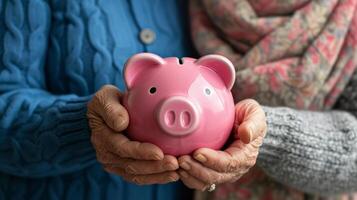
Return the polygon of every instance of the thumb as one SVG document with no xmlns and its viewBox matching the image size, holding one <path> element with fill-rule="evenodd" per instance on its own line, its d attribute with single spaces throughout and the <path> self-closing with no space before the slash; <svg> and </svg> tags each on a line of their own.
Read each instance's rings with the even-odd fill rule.
<svg viewBox="0 0 357 200">
<path fill-rule="evenodd" d="M 89 102 L 88 106 L 89 114 L 91 111 L 97 115 L 98 115 L 104 120 L 105 124 L 115 131 L 120 132 L 126 129 L 129 123 L 129 118 L 127 110 L 121 105 L 120 100 L 122 96 L 121 92 L 113 85 L 105 85 L 94 95 L 93 99 Z"/>
<path fill-rule="evenodd" d="M 258 137 L 260 136 L 264 136 L 267 128 L 266 119 L 265 114 L 262 108 L 259 104 L 259 103 L 252 99 L 247 99 L 240 102 L 236 105 L 235 128 L 237 138 L 238 137 L 246 144 L 247 144 L 254 140 Z"/>
</svg>

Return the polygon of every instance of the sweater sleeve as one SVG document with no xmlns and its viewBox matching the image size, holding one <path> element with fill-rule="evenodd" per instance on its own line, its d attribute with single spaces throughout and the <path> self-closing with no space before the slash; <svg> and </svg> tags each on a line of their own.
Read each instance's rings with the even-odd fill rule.
<svg viewBox="0 0 357 200">
<path fill-rule="evenodd" d="M 300 111 L 288 108 L 279 107 L 279 108 L 264 107 L 267 116 L 268 128 L 267 135 L 261 148 L 257 163 L 269 176 L 286 185 L 294 187 L 304 192 L 324 195 L 331 194 L 351 192 L 357 190 L 357 120 L 354 116 L 347 112 L 341 111 L 326 111 L 322 112 L 304 111 Z"/>
<path fill-rule="evenodd" d="M 95 154 L 89 139 L 89 130 L 86 117 L 86 105 L 91 97 L 87 96 L 81 97 L 73 94 L 63 95 L 55 95 L 46 90 L 45 73 L 46 69 L 45 62 L 49 31 L 51 23 L 51 11 L 47 1 L 39 0 L 2 0 L 0 4 L 0 131 L 0 172 L 26 177 L 37 177 L 52 176 L 78 170 L 88 166 L 95 162 Z"/>
</svg>

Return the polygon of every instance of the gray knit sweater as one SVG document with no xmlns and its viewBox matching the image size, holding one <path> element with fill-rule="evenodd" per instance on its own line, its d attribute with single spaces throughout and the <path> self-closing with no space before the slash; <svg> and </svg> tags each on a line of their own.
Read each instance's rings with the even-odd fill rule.
<svg viewBox="0 0 357 200">
<path fill-rule="evenodd" d="M 268 126 L 268 131 L 260 152 L 257 163 L 268 175 L 277 181 L 305 192 L 323 195 L 357 191 L 357 82 L 357 71 L 334 107 L 337 110 L 323 112 L 301 111 L 282 107 L 278 108 L 264 107 L 267 116 Z"/>
</svg>

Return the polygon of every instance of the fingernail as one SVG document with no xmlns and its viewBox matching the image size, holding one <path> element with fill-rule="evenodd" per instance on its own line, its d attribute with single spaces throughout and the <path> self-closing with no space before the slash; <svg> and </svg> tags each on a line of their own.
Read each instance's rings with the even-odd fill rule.
<svg viewBox="0 0 357 200">
<path fill-rule="evenodd" d="M 251 127 L 249 127 L 248 132 L 248 139 L 247 143 L 250 143 L 252 139 L 252 136 L 253 132 Z"/>
<path fill-rule="evenodd" d="M 203 163 L 207 161 L 207 158 L 201 154 L 198 154 L 194 156 L 195 159 Z"/>
<path fill-rule="evenodd" d="M 180 167 L 186 170 L 190 170 L 191 167 L 190 166 L 187 162 L 184 162 L 180 164 Z"/>
<path fill-rule="evenodd" d="M 179 172 L 180 176 L 181 176 L 185 178 L 189 177 L 188 176 L 188 175 L 185 171 L 181 171 Z"/>
</svg>

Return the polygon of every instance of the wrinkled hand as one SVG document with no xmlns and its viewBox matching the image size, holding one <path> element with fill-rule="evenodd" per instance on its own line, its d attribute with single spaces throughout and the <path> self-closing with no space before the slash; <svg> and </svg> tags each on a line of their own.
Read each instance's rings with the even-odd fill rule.
<svg viewBox="0 0 357 200">
<path fill-rule="evenodd" d="M 152 144 L 131 141 L 121 133 L 127 128 L 129 121 L 129 117 L 125 108 L 119 103 L 122 95 L 115 86 L 106 85 L 97 92 L 89 103 L 87 115 L 92 133 L 91 138 L 92 143 L 96 151 L 97 158 L 107 172 L 113 173 L 122 176 L 125 180 L 139 184 L 162 184 L 178 180 L 179 176 L 175 171 L 179 168 L 177 159 L 172 156 L 168 156 L 164 155 L 160 148 Z"/>
<path fill-rule="evenodd" d="M 249 99 L 239 102 L 236 106 L 236 111 L 234 131 L 236 140 L 224 151 L 216 151 L 211 149 L 205 148 L 198 149 L 193 153 L 193 157 L 186 155 L 179 158 L 180 171 L 179 169 L 180 177 L 184 184 L 190 188 L 204 191 L 212 184 L 217 184 L 227 182 L 233 182 L 239 179 L 243 175 L 248 172 L 251 167 L 254 166 L 258 155 L 259 148 L 265 135 L 267 127 L 266 123 L 265 114 L 259 104 L 253 100 Z"/>
</svg>

